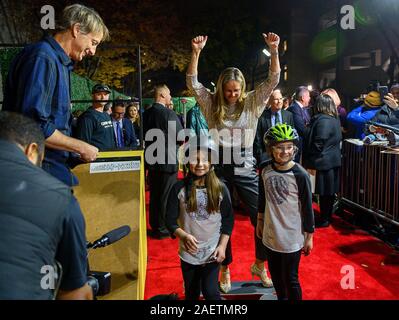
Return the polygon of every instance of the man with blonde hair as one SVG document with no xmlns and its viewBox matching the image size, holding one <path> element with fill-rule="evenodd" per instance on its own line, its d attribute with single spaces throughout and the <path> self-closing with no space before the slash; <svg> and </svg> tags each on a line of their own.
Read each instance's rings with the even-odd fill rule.
<svg viewBox="0 0 399 320">
<path fill-rule="evenodd" d="M 71 152 L 78 154 L 82 160 L 89 162 L 96 159 L 98 151 L 96 147 L 77 139 L 71 138 L 71 116 L 70 107 L 71 101 L 70 80 L 73 61 L 77 62 L 82 60 L 85 56 L 93 56 L 100 42 L 109 38 L 109 32 L 103 21 L 97 12 L 92 9 L 79 4 L 73 4 L 64 9 L 54 36 L 49 36 L 37 43 L 27 46 L 16 56 L 11 65 L 5 86 L 3 110 L 12 111 L 22 113 L 38 122 L 44 134 L 46 147 L 45 158 L 43 162 L 43 169 L 70 186 L 78 184 L 77 178 L 69 171 L 68 160 Z"/>
</svg>

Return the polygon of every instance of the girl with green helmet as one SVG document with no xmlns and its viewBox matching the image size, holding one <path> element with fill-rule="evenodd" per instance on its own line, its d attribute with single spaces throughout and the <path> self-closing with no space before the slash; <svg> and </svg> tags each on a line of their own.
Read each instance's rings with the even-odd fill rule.
<svg viewBox="0 0 399 320">
<path fill-rule="evenodd" d="M 299 137 L 296 129 L 287 124 L 283 123 L 284 124 L 278 124 L 272 127 L 265 133 L 264 137 L 264 141 L 267 151 L 271 156 L 273 160 L 281 165 L 293 160 L 297 151 L 298 151 L 297 145 L 299 141 Z M 284 143 L 288 145 L 287 150 L 290 151 L 286 154 L 277 153 L 275 158 L 275 154 L 272 149 L 278 150 L 282 150 L 283 146 L 276 146 Z M 292 145 L 292 148 L 289 147 Z"/>
<path fill-rule="evenodd" d="M 256 231 L 257 237 L 261 239 L 266 249 L 270 274 L 279 300 L 302 300 L 302 292 L 298 275 L 299 264 L 302 251 L 305 255 L 309 255 L 313 247 L 314 217 L 312 206 L 312 195 L 309 175 L 301 165 L 293 161 L 297 148 L 298 135 L 295 129 L 286 124 L 279 124 L 269 129 L 264 137 L 266 148 L 274 161 L 260 172 L 258 213 Z"/>
</svg>

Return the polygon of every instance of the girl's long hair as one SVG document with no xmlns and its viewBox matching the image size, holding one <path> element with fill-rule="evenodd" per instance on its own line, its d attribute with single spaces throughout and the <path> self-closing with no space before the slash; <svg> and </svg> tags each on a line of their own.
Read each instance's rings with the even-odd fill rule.
<svg viewBox="0 0 399 320">
<path fill-rule="evenodd" d="M 216 107 L 213 117 L 217 125 L 221 126 L 226 116 L 226 112 L 229 107 L 226 102 L 224 95 L 223 89 L 225 84 L 231 80 L 239 82 L 241 86 L 241 93 L 238 100 L 235 111 L 233 116 L 234 120 L 238 120 L 243 110 L 244 106 L 244 102 L 246 95 L 246 84 L 245 79 L 242 73 L 238 68 L 231 67 L 224 70 L 220 75 L 217 82 L 216 91 L 214 98 L 214 102 Z"/>
<path fill-rule="evenodd" d="M 222 187 L 221 183 L 219 179 L 216 175 L 212 166 L 205 178 L 205 183 L 207 194 L 207 210 L 210 214 L 219 212 L 220 208 L 220 196 L 222 192 Z M 197 208 L 196 185 L 192 181 L 193 176 L 191 174 L 185 179 L 191 180 L 186 182 L 192 182 L 190 183 L 186 183 L 187 189 L 186 187 L 187 207 L 187 212 L 193 212 L 197 211 L 198 207 Z"/>
</svg>

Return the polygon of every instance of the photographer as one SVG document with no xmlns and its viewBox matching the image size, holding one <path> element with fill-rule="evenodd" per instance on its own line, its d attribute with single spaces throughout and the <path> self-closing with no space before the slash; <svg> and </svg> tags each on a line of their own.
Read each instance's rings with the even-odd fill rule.
<svg viewBox="0 0 399 320">
<path fill-rule="evenodd" d="M 379 123 L 397 127 L 399 128 L 399 101 L 392 93 L 394 91 L 391 87 L 391 93 L 388 93 L 383 97 L 381 97 L 382 101 L 384 102 L 384 104 L 381 109 L 371 120 Z"/>
<path fill-rule="evenodd" d="M 0 185 L 2 192 L 0 199 L 0 271 L 0 299 L 52 299 L 57 293 L 57 299 L 92 299 L 92 289 L 87 284 L 87 256 L 84 219 L 79 206 L 69 187 L 47 173 L 40 168 L 44 155 L 44 136 L 38 125 L 34 121 L 19 114 L 2 111 L 0 115 Z M 54 273 L 56 265 L 61 265 L 61 272 Z"/>
<path fill-rule="evenodd" d="M 381 102 L 380 93 L 377 91 L 371 91 L 366 96 L 363 104 L 349 112 L 347 119 L 356 129 L 355 138 L 362 140 L 365 136 L 365 126 L 366 122 L 372 119 L 380 110 L 383 103 Z"/>
</svg>

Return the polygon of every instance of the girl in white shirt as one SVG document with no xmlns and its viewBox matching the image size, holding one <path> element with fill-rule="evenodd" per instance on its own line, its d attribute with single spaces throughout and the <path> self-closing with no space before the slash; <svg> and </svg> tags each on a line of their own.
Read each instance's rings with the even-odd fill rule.
<svg viewBox="0 0 399 320">
<path fill-rule="evenodd" d="M 228 189 L 216 176 L 211 161 L 211 154 L 217 154 L 213 143 L 208 141 L 208 137 L 204 136 L 202 140 L 197 136 L 190 140 L 186 147 L 186 156 L 189 160 L 189 173 L 185 179 L 176 183 L 170 193 L 167 208 L 166 223 L 170 233 L 179 238 L 179 253 L 184 283 L 186 300 L 198 300 L 202 291 L 205 300 L 221 300 L 218 284 L 218 276 L 220 264 L 225 258 L 226 245 L 231 234 L 233 226 L 233 220 L 232 207 Z"/>
</svg>

